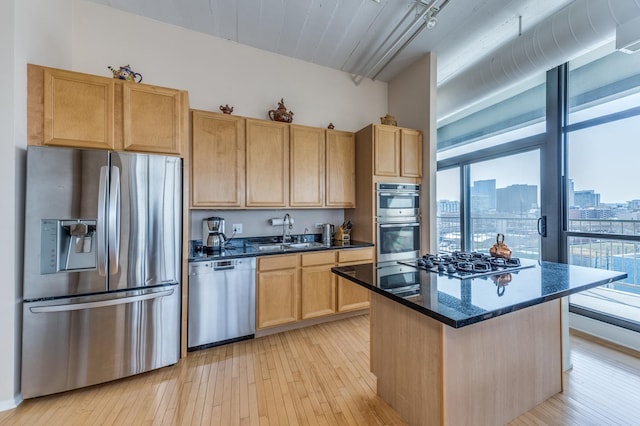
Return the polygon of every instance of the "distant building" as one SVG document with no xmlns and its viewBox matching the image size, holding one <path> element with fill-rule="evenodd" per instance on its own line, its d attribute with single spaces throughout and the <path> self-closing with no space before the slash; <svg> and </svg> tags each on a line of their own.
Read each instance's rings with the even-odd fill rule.
<svg viewBox="0 0 640 426">
<path fill-rule="evenodd" d="M 640 210 L 640 200 L 635 199 L 637 200 L 632 200 L 627 202 L 627 209 L 630 211 L 635 211 Z"/>
<path fill-rule="evenodd" d="M 472 204 L 474 207 L 474 211 L 485 212 L 492 210 L 496 210 L 496 179 L 491 179 L 489 180 L 482 180 L 474 181 L 471 191 Z"/>
<path fill-rule="evenodd" d="M 600 194 L 595 192 L 594 190 L 584 190 L 580 191 L 574 191 L 574 205 L 583 209 L 590 208 L 597 208 L 600 204 Z"/>
<path fill-rule="evenodd" d="M 439 200 L 438 203 L 438 212 L 441 213 L 460 213 L 460 202 L 455 200 Z"/>
<path fill-rule="evenodd" d="M 567 194 L 567 198 L 568 206 L 570 207 L 574 207 L 575 205 L 575 187 L 573 179 L 569 179 L 568 183 Z"/>
<path fill-rule="evenodd" d="M 497 197 L 496 210 L 499 212 L 510 213 L 514 213 L 522 215 L 526 214 L 529 210 L 538 208 L 538 189 L 536 185 L 515 184 L 504 188 L 497 189 L 496 193 Z"/>
<path fill-rule="evenodd" d="M 608 219 L 616 216 L 615 211 L 609 208 L 590 208 L 586 209 L 579 209 L 579 219 Z"/>
</svg>

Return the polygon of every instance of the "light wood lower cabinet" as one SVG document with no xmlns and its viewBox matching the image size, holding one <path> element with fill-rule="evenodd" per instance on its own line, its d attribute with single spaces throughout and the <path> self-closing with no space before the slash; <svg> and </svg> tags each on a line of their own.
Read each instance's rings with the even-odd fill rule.
<svg viewBox="0 0 640 426">
<path fill-rule="evenodd" d="M 370 304 L 370 296 L 368 290 L 341 277 L 337 277 L 338 300 L 337 312 L 344 312 L 368 308 Z M 365 248 L 363 249 L 338 251 L 338 266 L 345 266 L 371 262 L 373 261 L 373 248 Z"/>
<path fill-rule="evenodd" d="M 257 293 L 257 329 L 292 323 L 298 320 L 299 312 L 299 302 L 298 255 L 293 255 L 274 256 L 258 258 Z"/>
<path fill-rule="evenodd" d="M 363 249 L 333 250 L 297 254 L 259 257 L 257 271 L 257 330 L 289 324 L 304 320 L 333 315 L 337 313 L 369 308 L 369 292 L 364 288 L 338 277 L 330 271 L 334 265 L 348 265 L 373 262 L 373 248 L 368 247 Z"/>
<path fill-rule="evenodd" d="M 334 314 L 336 311 L 336 275 L 331 272 L 331 268 L 335 265 L 335 254 L 332 250 L 327 252 L 311 253 L 301 255 L 301 264 L 302 264 L 300 285 L 301 287 L 301 319 L 305 319 Z"/>
</svg>

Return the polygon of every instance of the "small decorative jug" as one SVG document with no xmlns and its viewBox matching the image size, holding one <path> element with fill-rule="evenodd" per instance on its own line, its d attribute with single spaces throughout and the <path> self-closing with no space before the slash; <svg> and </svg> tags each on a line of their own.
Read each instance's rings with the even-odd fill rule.
<svg viewBox="0 0 640 426">
<path fill-rule="evenodd" d="M 386 125 L 397 126 L 397 122 L 394 116 L 388 114 L 387 113 L 385 117 L 380 117 L 381 123 L 382 124 Z"/>
<path fill-rule="evenodd" d="M 132 82 L 140 83 L 142 80 L 142 75 L 133 71 L 129 65 L 125 66 L 121 66 L 117 70 L 108 65 L 108 67 L 111 71 L 114 79 L 120 79 Z"/>
<path fill-rule="evenodd" d="M 268 113 L 269 118 L 273 121 L 279 121 L 288 123 L 292 123 L 294 113 L 291 111 L 287 111 L 282 98 L 280 102 L 278 102 L 278 108 L 274 110 L 269 110 Z"/>
</svg>

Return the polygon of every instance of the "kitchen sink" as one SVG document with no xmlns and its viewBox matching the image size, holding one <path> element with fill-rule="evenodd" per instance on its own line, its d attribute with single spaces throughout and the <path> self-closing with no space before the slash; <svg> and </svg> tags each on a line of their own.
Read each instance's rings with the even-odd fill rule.
<svg viewBox="0 0 640 426">
<path fill-rule="evenodd" d="M 321 243 L 317 242 L 303 242 L 301 243 L 277 243 L 255 244 L 254 247 L 260 252 L 272 252 L 294 250 L 300 250 L 322 248 L 326 248 L 327 246 Z"/>
<path fill-rule="evenodd" d="M 317 242 L 304 242 L 302 243 L 293 243 L 287 244 L 287 246 L 293 249 L 307 249 L 320 248 L 327 247 L 327 246 L 321 243 Z"/>
</svg>

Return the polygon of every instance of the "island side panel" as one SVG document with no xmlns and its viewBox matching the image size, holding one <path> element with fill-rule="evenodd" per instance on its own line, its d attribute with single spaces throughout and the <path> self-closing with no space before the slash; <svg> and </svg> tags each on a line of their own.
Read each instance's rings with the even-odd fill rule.
<svg viewBox="0 0 640 426">
<path fill-rule="evenodd" d="M 444 386 L 444 423 L 450 425 L 489 425 L 504 424 L 554 395 L 562 391 L 561 305 L 558 299 L 458 329 L 447 327 L 443 328 L 444 362 L 443 376 Z"/>
<path fill-rule="evenodd" d="M 412 425 L 441 425 L 442 405 L 442 332 L 443 324 L 376 293 L 372 293 L 370 314 L 371 340 L 371 370 L 377 377 L 377 393 Z"/>
</svg>

